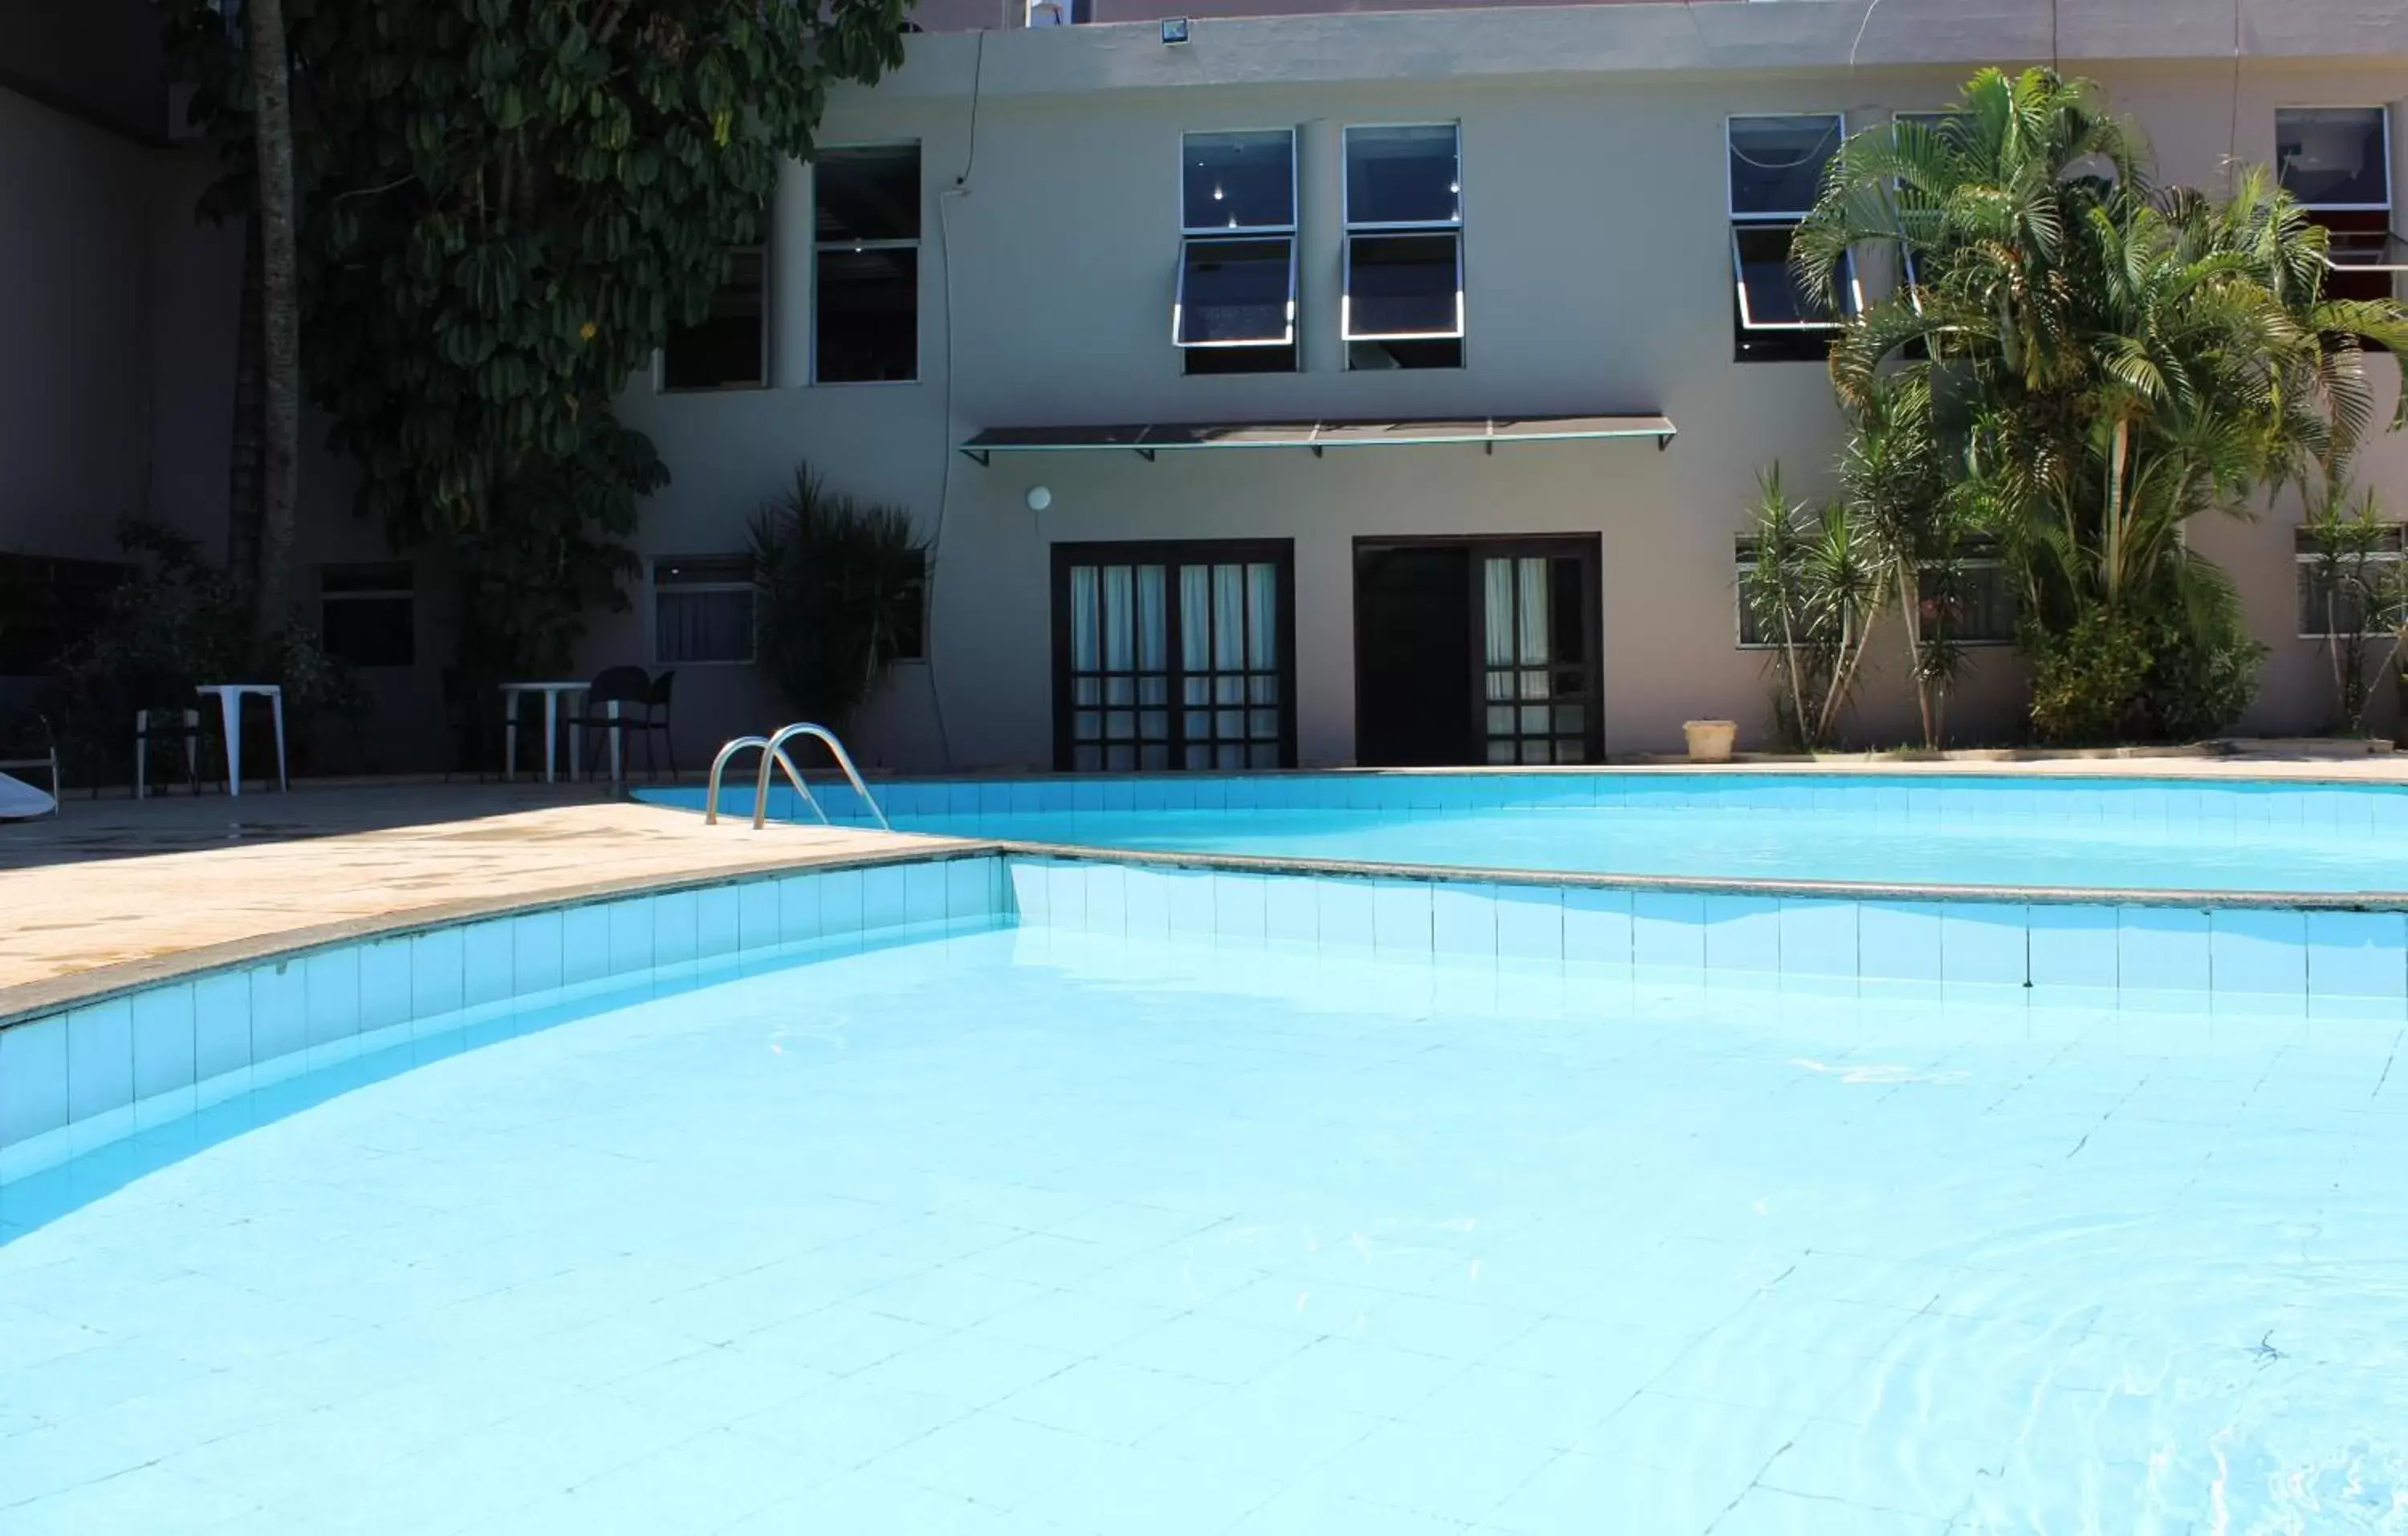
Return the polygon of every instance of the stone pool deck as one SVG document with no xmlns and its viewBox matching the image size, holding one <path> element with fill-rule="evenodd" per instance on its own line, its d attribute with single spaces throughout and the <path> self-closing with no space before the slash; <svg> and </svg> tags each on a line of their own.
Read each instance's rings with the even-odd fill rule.
<svg viewBox="0 0 2408 1536">
<path fill-rule="evenodd" d="M 287 947 L 555 900 L 759 869 L 912 856 L 952 840 L 776 824 L 757 835 L 740 822 L 708 825 L 692 813 L 620 801 L 588 786 L 476 783 L 304 786 L 290 795 L 69 800 L 64 816 L 0 826 L 0 1021 L 204 965 L 241 960 Z M 1712 771 L 2277 779 L 2295 782 L 2408 782 L 2408 754 L 2344 754 L 2304 743 L 2299 749 L 2200 755 L 1913 761 L 1876 758 L 1739 763 Z"/>
<path fill-rule="evenodd" d="M 0 1020 L 192 968 L 403 925 L 466 917 L 518 905 L 772 868 L 908 855 L 947 840 L 775 824 L 757 834 L 741 822 L 707 825 L 698 815 L 620 801 L 584 787 L 456 783 L 295 789 L 294 793 L 68 801 L 64 815 L 0 827 Z"/>
</svg>

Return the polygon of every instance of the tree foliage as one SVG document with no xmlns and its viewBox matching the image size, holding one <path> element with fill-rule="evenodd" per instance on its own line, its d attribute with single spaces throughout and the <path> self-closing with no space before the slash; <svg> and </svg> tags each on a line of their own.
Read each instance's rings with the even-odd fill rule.
<svg viewBox="0 0 2408 1536">
<path fill-rule="evenodd" d="M 332 418 L 330 446 L 360 467 L 359 510 L 385 524 L 399 545 L 438 544 L 462 577 L 463 668 L 562 666 L 591 598 L 616 599 L 638 499 L 667 478 L 650 441 L 618 423 L 610 401 L 678 325 L 702 320 L 731 249 L 757 242 L 782 161 L 808 156 L 832 83 L 873 80 L 902 59 L 903 0 L 284 0 L 293 68 L 304 364 L 312 402 Z M 220 140 L 227 171 L 216 206 L 237 211 L 248 204 L 253 97 L 212 0 L 172 0 L 170 36 L 196 90 L 193 109 Z"/>
<path fill-rule="evenodd" d="M 834 493 L 809 467 L 799 467 L 791 492 L 757 511 L 752 525 L 761 660 L 781 695 L 803 716 L 839 729 L 849 724 L 892 662 L 911 650 L 924 624 L 929 551 L 906 510 Z"/>
<path fill-rule="evenodd" d="M 2001 544 L 2017 579 L 2025 648 L 2035 665 L 2034 724 L 2043 736 L 2191 735 L 2220 728 L 2246 708 L 2261 650 L 2249 637 L 2229 580 L 2185 543 L 2186 524 L 2206 511 L 2248 517 L 2260 495 L 2289 485 L 2337 482 L 2375 421 L 2364 344 L 2408 350 L 2408 313 L 2398 305 L 2325 297 L 2327 236 L 2261 167 L 2243 171 L 2228 197 L 2155 185 L 2142 135 L 2110 112 L 2095 86 L 2036 68 L 2015 77 L 1985 69 L 1937 124 L 1911 121 L 1856 135 L 1836 154 L 1817 207 L 1792 248 L 1799 280 L 1830 304 L 1838 258 L 1852 247 L 1909 252 L 1915 280 L 1852 317 L 1834 350 L 1830 372 L 1843 407 L 1863 413 L 1899 372 L 1923 375 L 1955 423 L 1950 484 Z"/>
</svg>

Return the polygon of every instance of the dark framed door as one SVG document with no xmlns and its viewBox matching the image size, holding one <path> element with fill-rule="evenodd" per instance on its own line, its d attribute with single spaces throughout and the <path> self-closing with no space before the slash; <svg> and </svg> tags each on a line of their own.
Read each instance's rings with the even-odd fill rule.
<svg viewBox="0 0 2408 1536">
<path fill-rule="evenodd" d="M 1063 771 L 1222 770 L 1295 766 L 1293 546 L 1287 539 L 1055 544 L 1053 551 L 1054 763 Z"/>
<path fill-rule="evenodd" d="M 1367 766 L 1571 764 L 1602 759 L 1600 540 L 1593 537 L 1358 538 L 1356 546 L 1357 756 Z"/>
</svg>

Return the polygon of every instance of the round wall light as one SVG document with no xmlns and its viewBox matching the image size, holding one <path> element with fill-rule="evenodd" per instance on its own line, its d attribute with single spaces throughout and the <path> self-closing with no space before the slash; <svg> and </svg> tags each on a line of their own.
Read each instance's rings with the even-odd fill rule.
<svg viewBox="0 0 2408 1536">
<path fill-rule="evenodd" d="M 1030 487 L 1025 495 L 1026 506 L 1033 511 L 1041 512 L 1048 509 L 1053 501 L 1053 493 L 1044 484 Z"/>
</svg>

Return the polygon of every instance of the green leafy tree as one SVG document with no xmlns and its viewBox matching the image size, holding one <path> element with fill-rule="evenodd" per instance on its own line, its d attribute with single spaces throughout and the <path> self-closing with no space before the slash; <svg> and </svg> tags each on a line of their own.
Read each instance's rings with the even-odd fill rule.
<svg viewBox="0 0 2408 1536">
<path fill-rule="evenodd" d="M 1859 412 L 1900 366 L 1943 382 L 1965 448 L 1951 475 L 2000 542 L 2017 575 L 2025 648 L 2034 666 L 2034 726 L 2049 738 L 2198 734 L 2221 727 L 2246 707 L 2262 651 L 2249 637 L 2229 579 L 2186 545 L 2183 529 L 2201 512 L 2251 516 L 2260 495 L 2342 468 L 2374 423 L 2363 344 L 2408 347 L 2408 313 L 2396 304 L 2329 300 L 2324 294 L 2326 237 L 2262 169 L 2246 172 L 2227 199 L 2154 187 L 2142 136 L 2109 112 L 2095 86 L 2036 68 L 2015 77 L 1984 70 L 1943 120 L 1872 129 L 1842 146 L 1793 252 L 1801 281 L 1829 298 L 1840 253 L 1857 245 L 1905 251 L 1915 280 L 1852 319 L 1833 354 L 1832 376 L 1842 403 Z"/>
<path fill-rule="evenodd" d="M 910 650 L 924 622 L 929 550 L 906 511 L 832 492 L 818 474 L 802 466 L 791 492 L 757 511 L 752 525 L 761 662 L 787 703 L 805 717 L 841 729 L 871 696 L 889 665 Z"/>
<path fill-rule="evenodd" d="M 872 81 L 901 60 L 905 0 L 283 0 L 291 63 L 301 323 L 309 398 L 332 419 L 330 445 L 360 467 L 359 510 L 384 523 L 397 547 L 435 546 L 459 579 L 460 653 L 455 696 L 476 719 L 496 672 L 561 668 L 595 602 L 619 604 L 638 500 L 666 481 L 652 443 L 618 422 L 610 402 L 678 325 L 702 320 L 732 248 L 756 243 L 781 162 L 809 155 L 831 84 Z M 218 14 L 222 0 L 172 0 L 171 38 L 196 89 L 193 109 L 221 141 L 228 172 L 214 207 L 236 212 L 251 206 L 256 100 Z"/>
</svg>

